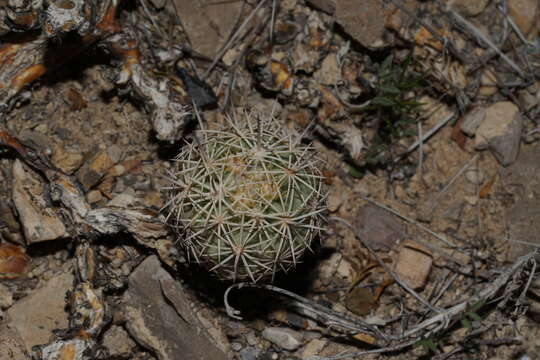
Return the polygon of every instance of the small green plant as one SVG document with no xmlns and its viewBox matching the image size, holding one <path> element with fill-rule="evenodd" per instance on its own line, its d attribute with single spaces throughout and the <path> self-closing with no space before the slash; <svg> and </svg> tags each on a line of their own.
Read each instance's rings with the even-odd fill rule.
<svg viewBox="0 0 540 360">
<path fill-rule="evenodd" d="M 197 132 L 196 141 L 186 145 L 175 160 L 176 168 L 170 175 L 168 223 L 178 232 L 179 241 L 193 260 L 203 265 L 222 279 L 235 281 L 248 280 L 255 282 L 265 278 L 272 278 L 280 270 L 286 271 L 295 266 L 304 252 L 319 234 L 324 221 L 325 201 L 326 197 L 316 159 L 312 147 L 301 143 L 299 138 L 289 133 L 272 117 L 260 116 L 257 122 L 254 115 L 245 114 L 236 120 L 229 119 L 228 128 L 221 130 L 202 130 Z"/>
</svg>

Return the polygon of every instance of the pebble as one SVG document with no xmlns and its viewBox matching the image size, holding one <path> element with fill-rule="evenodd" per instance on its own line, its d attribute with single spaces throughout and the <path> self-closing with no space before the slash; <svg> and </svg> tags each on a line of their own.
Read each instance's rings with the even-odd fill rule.
<svg viewBox="0 0 540 360">
<path fill-rule="evenodd" d="M 417 244 L 413 242 L 407 242 L 401 249 L 398 255 L 398 258 L 395 267 L 395 272 L 407 285 L 416 290 L 424 287 L 426 283 L 432 267 L 432 258 L 427 251 L 425 251 Z"/>
<path fill-rule="evenodd" d="M 291 329 L 276 327 L 267 327 L 262 333 L 263 338 L 271 342 L 279 347 L 289 351 L 293 351 L 299 348 L 302 344 L 302 335 L 298 332 Z"/>
<path fill-rule="evenodd" d="M 313 356 L 315 356 L 319 354 L 327 344 L 327 341 L 322 339 L 314 339 L 307 343 L 302 349 L 298 351 L 296 355 L 300 358 L 303 359 L 307 359 Z"/>
<path fill-rule="evenodd" d="M 12 294 L 8 288 L 4 285 L 0 283 L 0 309 L 4 310 L 10 307 L 13 303 L 13 298 Z"/>
<path fill-rule="evenodd" d="M 257 360 L 260 353 L 260 350 L 256 348 L 250 347 L 249 347 L 241 350 L 239 354 L 240 354 L 240 359 L 243 360 Z"/>
<path fill-rule="evenodd" d="M 518 155 L 523 121 L 522 117 L 517 106 L 511 102 L 505 101 L 492 104 L 487 110 L 485 118 L 476 131 L 475 148 L 478 150 L 488 149 L 502 166 L 507 166 L 515 162 Z"/>
<path fill-rule="evenodd" d="M 474 167 L 472 167 L 465 171 L 465 178 L 471 183 L 475 185 L 479 185 L 483 183 L 485 181 L 486 175 L 484 170 L 480 168 Z"/>
<path fill-rule="evenodd" d="M 473 0 L 475 1 L 467 0 L 453 0 L 449 3 L 455 10 L 459 11 L 462 15 L 469 16 L 476 16 L 482 13 L 488 4 L 490 0 Z"/>
<path fill-rule="evenodd" d="M 470 111 L 466 114 L 465 114 L 462 122 L 460 126 L 461 131 L 465 133 L 466 135 L 470 136 L 474 136 L 478 128 L 483 121 L 486 115 L 486 109 L 483 107 L 476 107 Z"/>
<path fill-rule="evenodd" d="M 241 350 L 243 348 L 242 344 L 241 344 L 237 342 L 232 342 L 230 345 L 232 350 L 237 352 Z"/>
</svg>

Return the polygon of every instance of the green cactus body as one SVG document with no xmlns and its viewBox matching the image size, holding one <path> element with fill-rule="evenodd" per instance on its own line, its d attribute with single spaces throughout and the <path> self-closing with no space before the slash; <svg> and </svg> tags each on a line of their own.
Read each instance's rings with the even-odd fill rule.
<svg viewBox="0 0 540 360">
<path fill-rule="evenodd" d="M 253 116 L 245 115 L 243 122 L 230 120 L 230 127 L 223 131 L 201 130 L 197 136 L 199 140 L 187 145 L 175 160 L 176 168 L 170 177 L 173 185 L 169 187 L 168 222 L 178 231 L 180 241 L 190 256 L 216 274 L 220 278 L 233 281 L 246 280 L 256 281 L 273 277 L 276 272 L 292 268 L 320 232 L 324 217 L 325 194 L 313 150 L 310 146 L 301 144 L 298 138 L 290 134 L 272 118 L 262 118 L 257 126 L 253 124 Z"/>
</svg>

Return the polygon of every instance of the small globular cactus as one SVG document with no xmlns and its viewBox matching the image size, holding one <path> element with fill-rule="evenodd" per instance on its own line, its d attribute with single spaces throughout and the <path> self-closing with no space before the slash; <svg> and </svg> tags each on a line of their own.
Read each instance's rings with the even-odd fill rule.
<svg viewBox="0 0 540 360">
<path fill-rule="evenodd" d="M 295 266 L 306 249 L 310 249 L 313 240 L 320 234 L 325 218 L 326 194 L 318 167 L 319 163 L 311 146 L 302 144 L 298 136 L 293 135 L 285 129 L 271 116 L 244 114 L 235 120 L 229 119 L 229 126 L 223 130 L 199 130 L 193 142 L 186 145 L 175 160 L 175 168 L 170 175 L 171 186 L 167 187 L 169 195 L 167 220 L 179 234 L 179 242 L 187 251 L 188 255 L 224 280 L 240 281 L 245 280 L 254 282 L 271 278 L 279 271 L 286 271 Z"/>
</svg>

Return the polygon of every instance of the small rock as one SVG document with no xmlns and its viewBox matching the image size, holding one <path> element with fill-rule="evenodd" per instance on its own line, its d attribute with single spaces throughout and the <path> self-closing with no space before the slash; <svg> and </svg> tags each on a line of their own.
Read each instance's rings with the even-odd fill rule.
<svg viewBox="0 0 540 360">
<path fill-rule="evenodd" d="M 204 328 L 191 307 L 191 303 L 180 283 L 174 280 L 168 272 L 161 266 L 160 262 L 156 256 L 150 256 L 139 265 L 130 275 L 128 289 L 124 295 L 124 313 L 126 320 L 126 327 L 129 333 L 140 345 L 153 351 L 157 356 L 159 360 L 172 360 L 180 358 L 194 360 L 224 360 L 228 357 L 217 345 Z"/>
<path fill-rule="evenodd" d="M 4 310 L 10 307 L 13 303 L 13 297 L 11 292 L 7 287 L 0 283 L 0 310 Z"/>
<path fill-rule="evenodd" d="M 38 178 L 29 171 L 25 171 L 22 162 L 15 160 L 12 171 L 14 179 L 12 191 L 12 199 L 22 224 L 26 242 L 29 244 L 61 238 L 69 236 L 67 230 L 54 209 L 48 206 L 48 202 L 45 198 L 44 189 L 44 185 L 40 182 Z"/>
<path fill-rule="evenodd" d="M 460 125 L 460 129 L 468 136 L 474 136 L 478 128 L 481 124 L 485 118 L 486 114 L 486 109 L 483 107 L 477 107 L 465 114 L 463 120 Z"/>
<path fill-rule="evenodd" d="M 251 347 L 247 347 L 249 348 L 245 348 L 240 351 L 240 359 L 243 360 L 258 360 L 261 350 Z"/>
<path fill-rule="evenodd" d="M 405 235 L 405 228 L 399 223 L 385 210 L 370 204 L 368 204 L 360 208 L 357 213 L 355 225 L 357 231 L 362 238 L 369 243 L 374 250 L 387 250 L 393 247 L 396 242 L 402 239 Z"/>
<path fill-rule="evenodd" d="M 79 181 L 87 191 L 93 186 L 95 185 L 100 181 L 110 167 L 111 168 L 114 164 L 114 163 L 106 151 L 100 151 L 96 154 L 80 168 L 77 172 L 76 176 Z"/>
<path fill-rule="evenodd" d="M 380 0 L 364 0 L 360 6 L 358 2 L 354 0 L 342 0 L 336 2 L 336 6 L 335 17 L 338 24 L 355 40 L 364 46 L 371 49 L 377 49 L 388 45 L 384 38 L 386 33 L 385 26 L 385 13 Z"/>
<path fill-rule="evenodd" d="M 259 340 L 255 334 L 255 332 L 253 331 L 249 331 L 245 336 L 247 342 L 250 346 L 254 346 L 258 344 L 259 342 Z"/>
<path fill-rule="evenodd" d="M 534 30 L 537 24 L 537 15 L 539 4 L 537 0 L 512 0 L 507 2 L 508 12 L 510 16 L 517 26 L 526 37 L 533 36 L 536 32 Z"/>
<path fill-rule="evenodd" d="M 405 283 L 413 289 L 420 289 L 424 287 L 426 283 L 431 270 L 432 262 L 432 258 L 429 252 L 425 251 L 417 244 L 413 242 L 407 242 L 401 249 L 398 255 L 398 258 L 395 265 L 395 272 Z"/>
<path fill-rule="evenodd" d="M 314 356 L 317 356 L 324 348 L 327 345 L 327 341 L 322 339 L 313 339 L 305 345 L 302 349 L 298 351 L 296 355 L 301 359 L 308 359 Z"/>
<path fill-rule="evenodd" d="M 92 204 L 96 203 L 102 200 L 103 200 L 103 196 L 100 190 L 92 190 L 86 195 L 88 203 Z"/>
<path fill-rule="evenodd" d="M 113 164 L 120 162 L 123 152 L 121 148 L 117 145 L 113 144 L 107 148 L 107 153 Z"/>
<path fill-rule="evenodd" d="M 55 147 L 52 157 L 52 161 L 54 165 L 67 174 L 71 174 L 75 171 L 82 165 L 83 161 L 83 156 L 78 152 L 72 151 L 68 151 L 60 147 Z"/>
<path fill-rule="evenodd" d="M 61 273 L 45 283 L 43 287 L 33 292 L 26 297 L 18 301 L 10 308 L 6 311 L 10 319 L 9 325 L 17 330 L 23 340 L 28 352 L 31 352 L 33 346 L 48 343 L 54 329 L 63 329 L 68 327 L 68 316 L 65 310 L 65 301 L 68 290 L 72 290 L 74 278 L 72 273 Z"/>
<path fill-rule="evenodd" d="M 482 184 L 485 181 L 486 177 L 485 171 L 480 168 L 476 167 L 471 167 L 465 171 L 465 177 L 471 184 L 478 185 Z"/>
<path fill-rule="evenodd" d="M 20 336 L 14 328 L 8 325 L 8 321 L 4 321 L 3 323 L 0 323 L 0 360 L 29 360 L 30 356 L 26 350 L 23 342 Z"/>
<path fill-rule="evenodd" d="M 318 81 L 320 84 L 327 85 L 334 85 L 340 80 L 341 76 L 341 72 L 339 67 L 337 63 L 336 54 L 330 53 L 323 60 L 321 66 L 313 75 L 314 79 Z"/>
<path fill-rule="evenodd" d="M 231 348 L 232 350 L 237 352 L 241 350 L 243 348 L 242 344 L 241 344 L 237 342 L 232 342 L 231 344 Z"/>
<path fill-rule="evenodd" d="M 133 204 L 137 201 L 136 194 L 133 188 L 128 188 L 127 190 L 122 193 L 117 195 L 110 201 L 109 201 L 107 205 L 110 206 L 117 207 L 126 208 Z"/>
<path fill-rule="evenodd" d="M 325 12 L 331 15 L 333 15 L 336 10 L 336 4 L 337 0 L 306 0 L 307 4 L 314 7 L 315 8 Z"/>
<path fill-rule="evenodd" d="M 17 246 L 6 243 L 2 243 L 0 246 L 0 280 L 7 279 L 15 279 L 20 278 L 26 275 L 28 270 L 28 266 L 31 260 L 29 256 L 26 255 L 22 247 Z"/>
<path fill-rule="evenodd" d="M 449 3 L 452 7 L 463 15 L 467 16 L 471 16 L 473 17 L 481 14 L 488 4 L 490 0 L 477 0 L 473 1 L 469 0 L 453 0 Z"/>
<path fill-rule="evenodd" d="M 488 148 L 502 166 L 507 166 L 514 162 L 518 156 L 522 126 L 522 117 L 517 106 L 510 102 L 499 102 L 490 106 L 487 110 L 485 118 L 477 130 L 475 141 L 475 149 L 482 150 Z"/>
<path fill-rule="evenodd" d="M 132 351 L 132 349 L 136 347 L 136 344 L 124 329 L 120 326 L 113 326 L 106 331 L 103 337 L 103 346 L 108 349 L 110 357 L 124 357 L 128 358 Z"/>
<path fill-rule="evenodd" d="M 346 279 L 348 283 L 352 282 L 353 281 L 356 274 L 356 273 L 351 263 L 344 258 L 343 257 L 339 263 L 337 270 L 337 274 L 344 279 Z"/>
<path fill-rule="evenodd" d="M 302 335 L 298 332 L 291 329 L 286 328 L 274 327 L 267 327 L 262 333 L 263 338 L 273 343 L 281 348 L 291 351 L 298 349 L 302 344 Z"/>
</svg>

